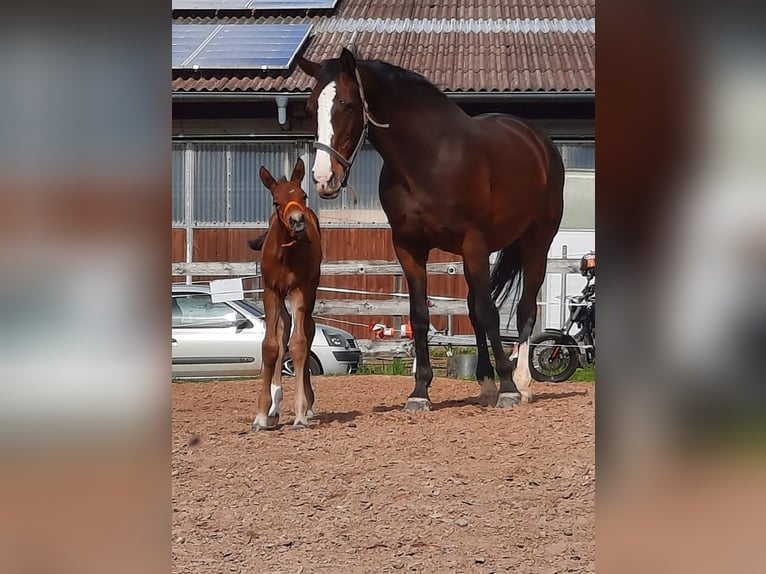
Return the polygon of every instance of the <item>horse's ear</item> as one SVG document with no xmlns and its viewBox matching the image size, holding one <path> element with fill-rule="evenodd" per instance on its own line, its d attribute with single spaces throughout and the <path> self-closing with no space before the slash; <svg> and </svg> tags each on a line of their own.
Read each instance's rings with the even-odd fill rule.
<svg viewBox="0 0 766 574">
<path fill-rule="evenodd" d="M 261 166 L 259 172 L 260 178 L 263 183 L 270 191 L 278 184 L 272 175 L 265 166 Z"/>
<path fill-rule="evenodd" d="M 348 49 L 344 47 L 342 50 L 340 57 L 341 62 L 347 71 L 353 73 L 356 67 L 356 59 L 353 53 Z"/>
<path fill-rule="evenodd" d="M 316 78 L 319 72 L 321 65 L 317 63 L 304 58 L 301 56 L 297 56 L 296 61 L 299 67 L 307 74 L 312 77 Z"/>
<path fill-rule="evenodd" d="M 299 157 L 291 176 L 291 181 L 296 183 L 300 183 L 303 179 L 305 174 L 305 166 L 303 160 Z"/>
</svg>

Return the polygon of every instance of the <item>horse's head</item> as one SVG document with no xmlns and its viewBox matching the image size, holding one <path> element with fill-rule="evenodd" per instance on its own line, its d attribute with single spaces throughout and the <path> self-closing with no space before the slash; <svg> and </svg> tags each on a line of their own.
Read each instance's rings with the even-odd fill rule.
<svg viewBox="0 0 766 574">
<path fill-rule="evenodd" d="M 302 70 L 317 80 L 307 104 L 307 110 L 317 121 L 315 146 L 317 150 L 312 172 L 319 196 L 324 199 L 334 199 L 345 184 L 356 153 L 364 141 L 366 122 L 368 115 L 354 55 L 344 47 L 339 58 L 316 63 L 300 57 L 296 60 Z"/>
<path fill-rule="evenodd" d="M 301 182 L 305 173 L 305 167 L 303 161 L 299 158 L 288 181 L 283 175 L 278 182 L 265 167 L 261 167 L 259 173 L 261 180 L 271 193 L 277 216 L 287 229 L 293 240 L 300 240 L 305 236 L 306 224 L 306 213 L 307 209 L 306 202 L 307 194 L 301 189 Z"/>
</svg>

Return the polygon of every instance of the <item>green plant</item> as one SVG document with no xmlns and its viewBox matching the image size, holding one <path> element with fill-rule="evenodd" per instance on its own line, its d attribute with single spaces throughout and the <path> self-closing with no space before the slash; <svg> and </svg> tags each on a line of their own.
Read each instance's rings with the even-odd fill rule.
<svg viewBox="0 0 766 574">
<path fill-rule="evenodd" d="M 570 380 L 574 381 L 583 382 L 595 382 L 595 366 L 591 366 L 585 369 L 577 369 L 573 375 Z"/>
</svg>

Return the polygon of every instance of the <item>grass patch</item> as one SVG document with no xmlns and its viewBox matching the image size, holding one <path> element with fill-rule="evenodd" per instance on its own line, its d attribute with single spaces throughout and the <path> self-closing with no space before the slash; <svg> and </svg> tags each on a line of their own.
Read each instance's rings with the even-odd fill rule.
<svg viewBox="0 0 766 574">
<path fill-rule="evenodd" d="M 585 369 L 578 368 L 572 376 L 570 380 L 578 382 L 595 382 L 595 364 Z"/>
<path fill-rule="evenodd" d="M 408 375 L 411 373 L 411 366 L 402 359 L 398 357 L 394 357 L 390 362 L 384 362 L 368 364 L 369 363 L 361 364 L 357 373 L 357 374 L 366 375 L 376 374 L 393 376 Z"/>
</svg>

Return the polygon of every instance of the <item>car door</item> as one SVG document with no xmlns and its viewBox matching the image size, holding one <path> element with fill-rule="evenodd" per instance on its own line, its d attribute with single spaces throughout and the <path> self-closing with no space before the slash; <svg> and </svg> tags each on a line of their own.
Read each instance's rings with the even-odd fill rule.
<svg viewBox="0 0 766 574">
<path fill-rule="evenodd" d="M 199 377 L 256 376 L 261 372 L 261 345 L 263 338 L 263 324 L 258 318 L 246 316 L 232 304 L 225 302 L 213 303 L 209 294 L 173 294 L 172 333 L 172 370 L 174 376 Z"/>
</svg>

